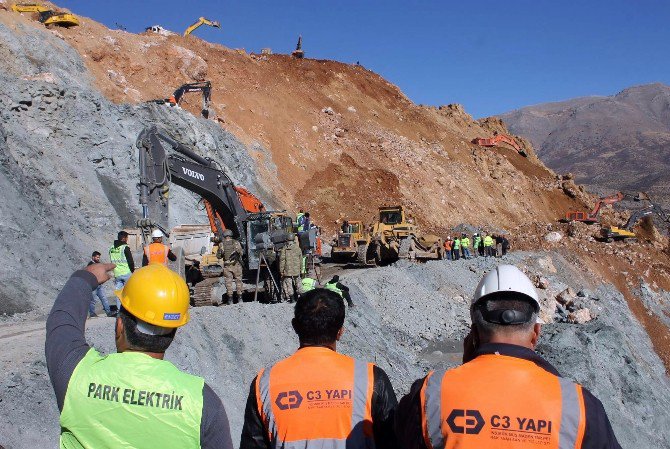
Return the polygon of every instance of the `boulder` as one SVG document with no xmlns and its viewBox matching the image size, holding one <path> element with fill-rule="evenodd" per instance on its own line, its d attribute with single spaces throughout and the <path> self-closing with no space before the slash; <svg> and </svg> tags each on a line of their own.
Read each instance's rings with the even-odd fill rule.
<svg viewBox="0 0 670 449">
<path fill-rule="evenodd" d="M 556 296 L 556 300 L 561 304 L 567 307 L 573 303 L 576 296 L 575 292 L 572 288 L 568 287 Z"/>
<path fill-rule="evenodd" d="M 570 313 L 568 316 L 568 322 L 576 324 L 584 324 L 587 322 L 591 321 L 592 317 L 589 308 L 584 308 Z"/>
<path fill-rule="evenodd" d="M 560 241 L 563 237 L 563 236 L 564 235 L 559 232 L 555 231 L 551 232 L 550 232 L 544 236 L 544 240 L 551 243 L 556 243 Z"/>
</svg>

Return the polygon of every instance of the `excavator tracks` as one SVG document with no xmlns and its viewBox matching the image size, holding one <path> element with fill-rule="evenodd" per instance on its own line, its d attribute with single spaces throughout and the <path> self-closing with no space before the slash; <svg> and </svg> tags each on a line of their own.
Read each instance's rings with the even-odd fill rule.
<svg viewBox="0 0 670 449">
<path fill-rule="evenodd" d="M 191 295 L 190 296 L 190 300 L 191 306 L 196 307 L 213 305 L 212 292 L 213 288 L 216 286 L 220 279 L 219 277 L 214 277 L 212 278 L 206 278 L 202 281 L 198 283 L 193 287 L 190 288 Z"/>
</svg>

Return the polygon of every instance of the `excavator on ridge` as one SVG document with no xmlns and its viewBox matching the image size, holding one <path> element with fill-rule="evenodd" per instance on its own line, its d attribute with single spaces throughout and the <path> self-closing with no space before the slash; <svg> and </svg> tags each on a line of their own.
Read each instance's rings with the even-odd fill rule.
<svg viewBox="0 0 670 449">
<path fill-rule="evenodd" d="M 209 118 L 209 108 L 211 101 L 211 81 L 202 81 L 200 82 L 183 84 L 175 90 L 170 98 L 165 99 L 153 100 L 154 103 L 163 104 L 167 104 L 171 106 L 179 106 L 185 93 L 202 92 L 202 104 L 201 115 L 205 118 Z"/>
<path fill-rule="evenodd" d="M 12 11 L 16 12 L 37 13 L 37 17 L 38 21 L 48 27 L 54 25 L 67 28 L 80 25 L 78 18 L 74 15 L 70 13 L 62 11 L 55 11 L 48 7 L 38 4 L 27 4 L 13 4 L 11 7 Z"/>
<path fill-rule="evenodd" d="M 514 138 L 508 135 L 504 134 L 496 134 L 491 138 L 476 138 L 472 140 L 472 143 L 485 147 L 491 147 L 498 146 L 499 143 L 505 143 L 513 147 L 518 153 L 524 157 L 528 156 L 524 149 L 518 144 Z"/>
<path fill-rule="evenodd" d="M 187 36 L 189 35 L 198 28 L 203 25 L 219 28 L 221 27 L 219 22 L 210 20 L 204 17 L 200 17 L 197 21 L 188 27 L 184 32 L 183 36 Z"/>
</svg>

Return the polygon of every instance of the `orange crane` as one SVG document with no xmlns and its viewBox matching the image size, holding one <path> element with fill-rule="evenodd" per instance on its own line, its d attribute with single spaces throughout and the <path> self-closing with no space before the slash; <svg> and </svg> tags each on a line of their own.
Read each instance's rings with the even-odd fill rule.
<svg viewBox="0 0 670 449">
<path fill-rule="evenodd" d="M 496 146 L 500 143 L 505 143 L 511 146 L 520 154 L 525 157 L 527 157 L 526 153 L 518 144 L 513 137 L 505 134 L 497 134 L 492 138 L 477 138 L 473 139 L 472 143 L 482 146 L 487 147 L 492 147 Z"/>
<path fill-rule="evenodd" d="M 621 192 L 616 192 L 618 193 L 601 198 L 596 202 L 592 211 L 587 213 L 579 211 L 570 211 L 566 212 L 565 219 L 567 221 L 578 221 L 590 224 L 598 222 L 598 218 L 600 210 L 603 205 L 612 204 L 623 200 L 625 195 Z"/>
</svg>

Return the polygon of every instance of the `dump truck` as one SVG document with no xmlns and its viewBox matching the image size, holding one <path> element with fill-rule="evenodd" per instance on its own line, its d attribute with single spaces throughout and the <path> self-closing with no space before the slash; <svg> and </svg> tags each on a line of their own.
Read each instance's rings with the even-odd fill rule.
<svg viewBox="0 0 670 449">
<path fill-rule="evenodd" d="M 412 220 L 408 220 L 403 206 L 384 206 L 379 208 L 379 217 L 377 222 L 373 224 L 371 240 L 367 254 L 368 260 L 372 259 L 378 264 L 392 263 L 400 259 L 427 260 L 438 260 L 444 257 L 443 241 L 439 236 L 428 234 L 422 234 Z"/>
<path fill-rule="evenodd" d="M 368 264 L 368 252 L 370 241 L 370 234 L 365 230 L 362 222 L 357 220 L 347 220 L 345 227 L 337 235 L 336 240 L 331 250 L 331 259 L 336 262 L 357 262 L 363 264 Z"/>
</svg>

